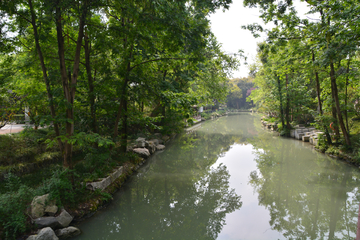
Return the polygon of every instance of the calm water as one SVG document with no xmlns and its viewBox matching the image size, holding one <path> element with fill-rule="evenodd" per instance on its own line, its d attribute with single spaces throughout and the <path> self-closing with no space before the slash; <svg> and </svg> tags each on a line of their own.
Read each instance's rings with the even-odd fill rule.
<svg viewBox="0 0 360 240">
<path fill-rule="evenodd" d="M 206 122 L 191 133 L 180 135 L 167 146 L 166 150 L 155 155 L 140 169 L 138 174 L 133 176 L 123 189 L 116 194 L 113 203 L 78 226 L 84 233 L 76 239 L 103 239 L 146 240 L 150 239 L 169 240 L 217 239 L 221 240 L 282 239 L 355 239 L 359 207 L 359 171 L 355 168 L 325 156 L 312 150 L 311 146 L 296 140 L 278 137 L 260 127 L 259 115 L 241 114 Z"/>
</svg>

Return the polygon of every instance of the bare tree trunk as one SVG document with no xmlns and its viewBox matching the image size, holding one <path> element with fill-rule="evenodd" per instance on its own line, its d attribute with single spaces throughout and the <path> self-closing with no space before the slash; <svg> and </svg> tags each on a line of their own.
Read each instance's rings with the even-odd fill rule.
<svg viewBox="0 0 360 240">
<path fill-rule="evenodd" d="M 348 146 L 352 146 L 351 145 L 350 137 L 345 127 L 341 111 L 340 106 L 339 98 L 338 95 L 338 91 L 336 82 L 335 71 L 333 62 L 331 62 L 330 65 L 331 70 L 330 73 L 331 83 L 331 87 L 334 97 L 336 108 L 338 118 L 341 129 L 342 130 L 345 141 Z"/>
</svg>

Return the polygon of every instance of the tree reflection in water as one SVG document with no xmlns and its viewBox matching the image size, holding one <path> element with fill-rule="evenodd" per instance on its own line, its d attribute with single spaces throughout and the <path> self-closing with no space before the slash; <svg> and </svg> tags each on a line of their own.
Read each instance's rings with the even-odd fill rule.
<svg viewBox="0 0 360 240">
<path fill-rule="evenodd" d="M 233 136 L 218 134 L 205 135 L 200 132 L 182 135 L 163 152 L 152 157 L 150 164 L 143 168 L 141 172 L 132 178 L 131 182 L 125 186 L 121 192 L 116 205 L 110 205 L 106 211 L 112 214 L 99 214 L 100 219 L 95 233 L 103 239 L 153 239 L 179 240 L 188 239 L 216 239 L 225 224 L 225 215 L 241 208 L 242 203 L 239 196 L 229 186 L 230 175 L 226 166 L 221 164 L 215 167 L 211 167 L 222 154 L 229 150 L 228 146 L 236 140 Z"/>
<path fill-rule="evenodd" d="M 359 174 L 358 170 L 337 160 L 328 158 L 318 153 L 314 159 L 314 153 L 310 156 L 311 149 L 296 146 L 302 142 L 285 140 L 278 138 L 273 138 L 270 134 L 263 133 L 251 141 L 256 150 L 256 159 L 258 170 L 250 173 L 250 183 L 258 193 L 259 205 L 265 206 L 269 210 L 271 218 L 269 222 L 273 230 L 281 231 L 287 239 L 354 239 L 356 233 L 359 202 Z"/>
</svg>

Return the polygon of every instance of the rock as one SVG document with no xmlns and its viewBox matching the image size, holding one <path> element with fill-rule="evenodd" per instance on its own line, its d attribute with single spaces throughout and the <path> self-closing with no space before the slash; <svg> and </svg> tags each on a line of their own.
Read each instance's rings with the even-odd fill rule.
<svg viewBox="0 0 360 240">
<path fill-rule="evenodd" d="M 154 142 L 150 141 L 146 141 L 146 147 L 149 151 L 151 155 L 152 154 L 156 151 L 156 144 L 155 146 Z"/>
<path fill-rule="evenodd" d="M 157 145 L 156 148 L 158 150 L 164 150 L 165 148 L 165 146 L 163 145 Z"/>
<path fill-rule="evenodd" d="M 25 240 L 36 240 L 37 235 L 32 235 L 30 236 Z"/>
<path fill-rule="evenodd" d="M 31 204 L 31 214 L 32 218 L 36 219 L 37 218 L 44 216 L 45 212 L 45 207 L 46 203 L 49 199 L 49 194 L 44 194 L 46 195 L 38 196 L 34 197 Z"/>
<path fill-rule="evenodd" d="M 61 226 L 56 217 L 41 217 L 36 219 L 35 218 L 34 222 L 37 226 L 38 228 L 42 228 L 49 227 L 53 229 L 59 228 Z"/>
<path fill-rule="evenodd" d="M 133 146 L 128 144 L 127 147 L 126 151 L 129 152 L 131 152 L 133 148 Z"/>
<path fill-rule="evenodd" d="M 134 152 L 141 156 L 141 157 L 148 158 L 150 155 L 150 153 L 148 149 L 144 148 L 136 148 L 132 150 L 134 151 L 132 152 Z"/>
<path fill-rule="evenodd" d="M 310 136 L 308 135 L 304 136 L 302 136 L 302 141 L 307 142 L 309 142 Z"/>
<path fill-rule="evenodd" d="M 61 212 L 61 214 L 57 217 L 56 218 L 57 220 L 63 228 L 68 227 L 72 220 L 73 220 L 73 216 L 71 216 L 64 208 Z"/>
<path fill-rule="evenodd" d="M 49 216 L 53 216 L 57 213 L 58 209 L 58 207 L 54 204 L 52 205 L 46 206 L 45 211 L 45 213 L 49 215 Z"/>
<path fill-rule="evenodd" d="M 86 184 L 86 188 L 90 190 L 95 191 L 96 189 L 100 189 L 102 190 L 104 189 L 111 184 L 111 179 L 109 178 L 104 178 L 100 180 L 100 181 L 88 183 Z"/>
<path fill-rule="evenodd" d="M 104 178 L 100 181 L 88 183 L 86 183 L 86 188 L 90 190 L 95 191 L 96 189 L 100 189 L 103 190 L 106 188 L 118 178 L 120 177 L 120 176 L 123 172 L 123 167 L 120 167 L 117 169 L 106 178 Z"/>
<path fill-rule="evenodd" d="M 151 139 L 151 140 L 148 141 L 151 142 L 149 141 L 153 142 L 156 146 L 160 144 L 158 139 Z"/>
<path fill-rule="evenodd" d="M 71 226 L 69 227 L 57 230 L 55 232 L 58 238 L 59 237 L 61 239 L 65 239 L 77 236 L 81 234 L 81 230 L 75 227 Z"/>
<path fill-rule="evenodd" d="M 112 182 L 113 182 L 118 178 L 120 177 L 123 172 L 123 167 L 121 166 L 112 173 L 111 173 L 109 177 L 111 178 Z"/>
<path fill-rule="evenodd" d="M 145 140 L 146 142 L 145 138 L 143 138 L 139 137 L 139 138 L 135 140 L 137 144 L 137 147 L 142 148 L 144 148 L 146 145 Z"/>
<path fill-rule="evenodd" d="M 295 130 L 293 129 L 291 130 L 290 131 L 290 136 L 293 138 L 295 138 Z"/>
<path fill-rule="evenodd" d="M 46 228 L 41 229 L 39 233 L 37 234 L 35 239 L 38 240 L 56 240 L 60 239 L 55 235 L 55 233 L 50 227 L 46 227 Z"/>
</svg>

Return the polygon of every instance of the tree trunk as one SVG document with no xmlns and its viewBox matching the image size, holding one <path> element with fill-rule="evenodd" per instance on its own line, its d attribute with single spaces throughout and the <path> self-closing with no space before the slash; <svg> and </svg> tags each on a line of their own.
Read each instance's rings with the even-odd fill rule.
<svg viewBox="0 0 360 240">
<path fill-rule="evenodd" d="M 54 120 L 53 124 L 54 126 L 55 133 L 57 137 L 60 136 L 59 124 L 55 121 L 56 117 L 56 113 L 54 105 L 54 101 L 51 89 L 51 87 L 49 79 L 47 73 L 46 65 L 45 64 L 43 55 L 39 41 L 39 37 L 37 28 L 36 23 L 36 17 L 34 9 L 33 10 L 32 0 L 28 0 L 28 2 L 31 14 L 31 23 L 34 33 L 35 44 L 40 62 L 41 67 L 43 75 L 43 78 L 46 86 L 47 94 L 49 102 L 49 106 L 51 115 Z M 57 140 L 61 153 L 63 150 L 63 144 L 59 138 Z"/>
<path fill-rule="evenodd" d="M 347 67 L 346 85 L 345 94 L 345 109 L 346 107 L 344 114 L 345 114 L 346 124 L 347 131 L 350 132 L 349 128 L 348 117 L 348 113 L 347 115 L 348 109 L 347 111 L 348 107 L 347 105 L 348 103 L 348 90 L 349 72 L 351 59 L 349 57 Z"/>
<path fill-rule="evenodd" d="M 330 64 L 331 71 L 330 72 L 331 83 L 331 87 L 333 94 L 335 102 L 337 114 L 340 126 L 344 136 L 345 142 L 348 146 L 352 146 L 351 145 L 350 137 L 345 127 L 341 111 L 340 107 L 340 103 L 339 101 L 337 85 L 336 81 L 334 65 L 332 61 Z"/>
<path fill-rule="evenodd" d="M 79 28 L 78 37 L 76 45 L 75 55 L 73 67 L 73 73 L 68 76 L 67 73 L 65 61 L 65 51 L 64 38 L 62 34 L 63 30 L 62 23 L 62 15 L 60 7 L 59 8 L 60 3 L 58 2 L 56 9 L 56 25 L 58 48 L 58 53 L 59 57 L 60 69 L 62 84 L 65 98 L 68 104 L 66 111 L 66 138 L 69 139 L 73 136 L 74 132 L 74 110 L 73 106 L 75 95 L 80 62 L 80 56 L 82 44 L 86 12 L 87 8 L 85 0 L 83 7 L 82 15 L 81 15 L 79 23 Z M 72 168 L 72 157 L 73 145 L 67 140 L 65 140 L 64 147 L 64 159 L 63 163 L 64 167 L 68 168 Z"/>
<path fill-rule="evenodd" d="M 278 90 L 279 94 L 280 106 L 280 116 L 283 128 L 284 126 L 285 128 L 284 117 L 283 102 L 282 98 L 281 85 L 280 80 L 280 76 L 279 78 L 276 74 L 275 77 L 277 78 Z"/>
<path fill-rule="evenodd" d="M 96 114 L 95 103 L 94 83 L 94 81 L 96 73 L 96 69 L 94 74 L 94 78 L 92 77 L 91 68 L 90 56 L 91 50 L 88 36 L 86 34 L 84 37 L 85 42 L 84 46 L 85 54 L 85 63 L 87 75 L 89 90 L 89 95 L 90 111 L 90 115 L 92 119 L 92 130 L 94 133 L 98 133 L 97 124 Z"/>
<path fill-rule="evenodd" d="M 121 132 L 126 134 L 126 139 L 127 137 L 127 131 L 128 130 L 124 130 L 124 126 L 127 129 L 127 97 L 128 87 L 129 75 L 131 70 L 130 66 L 130 62 L 128 62 L 126 72 L 127 72 L 125 77 L 124 82 L 121 89 L 121 98 L 119 106 L 117 113 L 117 117 L 116 117 L 113 135 L 114 140 L 118 136 L 119 122 L 121 117 L 125 118 L 125 121 L 123 118 L 122 123 L 122 124 L 126 123 L 126 126 L 122 125 L 122 128 Z M 126 151 L 126 147 L 125 149 L 121 149 Z M 131 48 L 131 53 L 132 51 L 132 46 Z M 132 53 L 129 55 L 132 56 Z M 121 139 L 123 139 L 122 136 Z"/>
<path fill-rule="evenodd" d="M 285 114 L 286 124 L 286 128 L 290 130 L 291 129 L 290 120 L 290 99 L 288 91 L 288 74 L 286 74 L 286 103 Z"/>
<path fill-rule="evenodd" d="M 120 148 L 121 152 L 125 153 L 127 148 L 128 127 L 128 84 L 129 80 L 127 76 L 124 83 L 124 86 L 122 98 L 122 111 L 123 115 L 122 117 L 121 136 L 121 146 Z M 128 63 L 128 66 L 130 66 L 130 63 Z"/>
<path fill-rule="evenodd" d="M 317 70 L 314 70 L 315 74 L 316 84 L 317 97 L 318 101 L 318 106 L 319 112 L 321 119 L 321 124 L 322 124 L 325 131 L 325 135 L 327 140 L 327 142 L 329 145 L 332 144 L 331 136 L 330 136 L 328 128 L 325 123 L 324 123 L 322 119 L 323 113 L 321 97 L 321 91 L 319 77 Z M 312 53 L 312 58 L 313 64 L 315 61 L 315 55 L 313 51 Z"/>
</svg>

